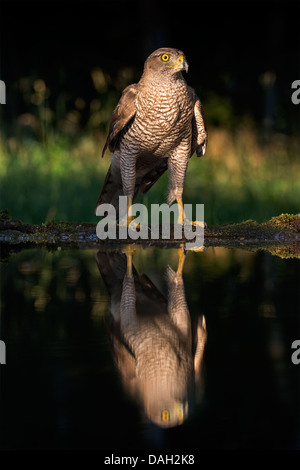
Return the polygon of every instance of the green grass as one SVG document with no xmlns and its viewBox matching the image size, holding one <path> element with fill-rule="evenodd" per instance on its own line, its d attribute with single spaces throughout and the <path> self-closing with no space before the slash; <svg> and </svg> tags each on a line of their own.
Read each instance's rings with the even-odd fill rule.
<svg viewBox="0 0 300 470">
<path fill-rule="evenodd" d="M 274 134 L 267 144 L 261 144 L 255 131 L 241 127 L 233 135 L 221 128 L 209 129 L 209 144 L 205 158 L 198 159 L 194 156 L 191 160 L 187 172 L 184 196 L 184 203 L 205 203 L 205 219 L 208 224 L 215 225 L 252 219 L 262 222 L 282 213 L 299 213 L 300 182 L 299 177 L 299 142 L 293 137 Z M 94 208 L 109 165 L 109 154 L 102 160 L 100 156 L 104 138 L 86 134 L 80 137 L 67 138 L 60 134 L 51 133 L 42 143 L 32 139 L 11 138 L 6 140 L 2 134 L 0 142 L 0 209 L 7 209 L 13 218 L 29 223 L 38 224 L 53 220 L 75 222 L 97 222 L 97 218 L 94 214 Z M 165 174 L 146 195 L 137 200 L 146 204 L 166 202 L 167 174 Z"/>
</svg>

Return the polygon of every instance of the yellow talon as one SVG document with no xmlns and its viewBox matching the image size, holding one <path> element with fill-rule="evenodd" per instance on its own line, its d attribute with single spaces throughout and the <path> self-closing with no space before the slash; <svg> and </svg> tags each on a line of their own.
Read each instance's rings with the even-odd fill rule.
<svg viewBox="0 0 300 470">
<path fill-rule="evenodd" d="M 132 276 L 133 257 L 135 253 L 136 249 L 134 246 L 135 245 L 127 245 L 129 246 L 125 246 L 122 250 L 122 254 L 123 253 L 126 255 L 127 259 L 127 275 Z"/>
<path fill-rule="evenodd" d="M 127 225 L 129 225 L 134 219 L 132 215 L 132 207 L 133 199 L 132 197 L 128 197 L 127 200 Z"/>
<path fill-rule="evenodd" d="M 180 225 L 183 225 L 184 223 L 185 214 L 184 213 L 184 208 L 182 198 L 180 198 L 177 200 L 179 212 L 178 217 L 178 221 L 176 222 Z"/>
<path fill-rule="evenodd" d="M 186 256 L 186 252 L 184 246 L 185 245 L 181 245 L 181 246 L 178 250 L 178 261 L 177 274 L 178 274 L 182 275 L 183 269 L 184 264 Z"/>
<path fill-rule="evenodd" d="M 127 274 L 128 276 L 132 276 L 132 263 L 133 265 L 132 261 L 133 255 L 127 255 Z"/>
<path fill-rule="evenodd" d="M 203 252 L 207 250 L 207 247 L 204 245 L 203 245 L 199 247 L 196 246 L 188 249 L 190 250 L 188 251 L 199 252 Z"/>
</svg>

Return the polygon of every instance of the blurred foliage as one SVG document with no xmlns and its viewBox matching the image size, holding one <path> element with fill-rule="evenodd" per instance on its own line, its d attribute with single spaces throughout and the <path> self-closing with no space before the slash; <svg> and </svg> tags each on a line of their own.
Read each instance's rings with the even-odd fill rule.
<svg viewBox="0 0 300 470">
<path fill-rule="evenodd" d="M 13 84 L 14 102 L 18 102 L 16 120 L 2 120 L 7 124 L 1 127 L 0 138 L 0 194 L 1 208 L 8 210 L 12 217 L 31 223 L 42 223 L 53 220 L 77 222 L 96 222 L 94 208 L 109 165 L 108 155 L 102 160 L 100 156 L 112 112 L 122 91 L 129 84 L 139 79 L 135 68 L 123 67 L 112 77 L 97 65 L 91 69 L 90 76 L 93 92 L 86 96 L 71 96 L 63 92 L 57 93 L 49 89 L 47 82 L 39 76 L 22 77 Z M 184 194 L 184 203 L 205 203 L 205 220 L 210 224 L 237 222 L 251 218 L 260 222 L 284 212 L 298 212 L 299 175 L 299 137 L 293 133 L 285 134 L 274 130 L 268 120 L 259 127 L 248 113 L 241 116 L 236 114 L 229 97 L 210 91 L 204 97 L 203 102 L 209 134 L 208 151 L 202 160 L 193 157 L 189 163 Z M 145 196 L 139 196 L 137 201 L 147 203 L 164 203 L 167 190 L 167 174 L 165 174 Z M 275 80 L 273 76 L 263 79 L 264 87 L 272 86 Z"/>
</svg>

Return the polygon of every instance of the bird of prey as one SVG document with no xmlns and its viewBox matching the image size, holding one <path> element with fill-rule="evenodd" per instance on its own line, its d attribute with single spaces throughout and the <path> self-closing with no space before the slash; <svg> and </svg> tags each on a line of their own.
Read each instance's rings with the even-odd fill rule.
<svg viewBox="0 0 300 470">
<path fill-rule="evenodd" d="M 182 71 L 188 71 L 188 65 L 184 52 L 173 48 L 161 48 L 154 51 L 145 61 L 143 73 L 139 82 L 128 86 L 124 91 L 113 113 L 106 142 L 104 146 L 102 156 L 108 147 L 113 154 L 110 166 L 96 208 L 103 203 L 113 204 L 117 210 L 119 196 L 123 195 L 127 196 L 127 211 L 128 220 L 132 220 L 130 208 L 135 197 L 138 193 L 146 193 L 167 169 L 169 173 L 169 182 L 168 201 L 170 205 L 175 199 L 179 207 L 179 223 L 183 224 L 184 216 L 182 198 L 186 172 L 189 160 L 195 151 L 198 158 L 205 154 L 208 136 L 201 103 L 194 90 L 188 86 L 182 75 Z"/>
<path fill-rule="evenodd" d="M 170 266 L 167 270 L 168 299 L 161 293 L 146 275 L 139 275 L 132 263 L 132 253 L 128 247 L 125 254 L 114 252 L 98 252 L 96 256 L 97 263 L 110 297 L 110 304 L 113 320 L 110 330 L 113 355 L 126 392 L 139 403 L 148 420 L 162 428 L 173 427 L 182 424 L 191 412 L 191 405 L 202 397 L 203 387 L 202 373 L 203 357 L 206 340 L 206 328 L 204 316 L 200 315 L 192 323 L 185 296 L 182 272 L 183 263 L 181 259 L 176 273 Z"/>
</svg>

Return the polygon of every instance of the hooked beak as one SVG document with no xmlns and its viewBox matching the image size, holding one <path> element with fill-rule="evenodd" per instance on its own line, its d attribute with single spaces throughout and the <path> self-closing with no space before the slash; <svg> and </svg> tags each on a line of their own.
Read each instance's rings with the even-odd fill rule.
<svg viewBox="0 0 300 470">
<path fill-rule="evenodd" d="M 184 56 L 180 55 L 182 56 L 179 56 L 178 63 L 179 68 L 185 70 L 187 73 L 188 71 L 188 67 L 189 67 L 187 62 Z"/>
<path fill-rule="evenodd" d="M 184 71 L 188 72 L 188 67 L 189 67 L 187 62 L 184 56 L 182 55 L 180 55 L 176 64 L 168 66 L 179 70 L 186 70 Z"/>
</svg>

